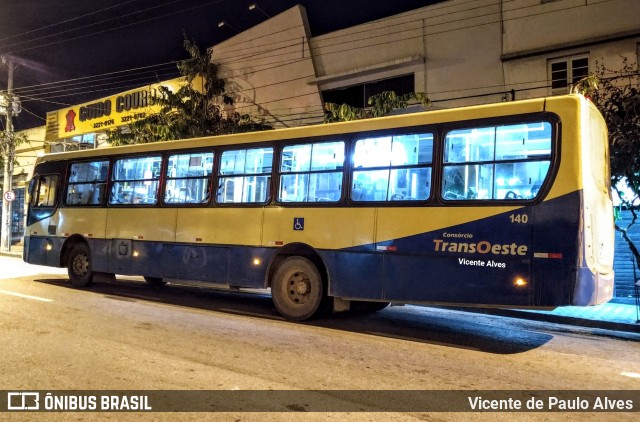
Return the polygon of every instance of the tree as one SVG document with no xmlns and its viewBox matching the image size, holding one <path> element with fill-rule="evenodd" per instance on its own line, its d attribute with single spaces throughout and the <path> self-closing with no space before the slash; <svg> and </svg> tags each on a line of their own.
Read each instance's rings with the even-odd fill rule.
<svg viewBox="0 0 640 422">
<path fill-rule="evenodd" d="M 621 207 L 628 210 L 632 217 L 630 223 L 623 227 L 621 220 L 616 219 L 616 228 L 629 247 L 635 259 L 636 263 L 640 268 L 640 251 L 629 236 L 629 230 L 636 222 L 638 218 L 638 211 L 637 206 L 640 198 L 640 77 L 636 63 L 629 63 L 628 59 L 623 56 L 621 69 L 616 71 L 608 68 L 602 63 L 596 63 L 596 73 L 578 83 L 575 90 L 587 94 L 600 111 L 606 122 L 609 134 L 609 140 L 611 160 L 611 176 L 612 188 L 619 196 L 621 203 Z M 631 195 L 626 195 L 622 187 L 626 185 Z"/>
<path fill-rule="evenodd" d="M 162 107 L 159 112 L 129 125 L 129 133 L 124 133 L 119 128 L 107 132 L 109 142 L 113 145 L 117 145 L 154 142 L 215 135 L 271 129 L 270 125 L 255 121 L 248 115 L 235 112 L 229 115 L 223 112 L 223 105 L 233 105 L 233 99 L 225 91 L 225 81 L 218 77 L 218 66 L 212 62 L 212 50 L 201 51 L 193 40 L 189 40 L 185 35 L 184 46 L 191 58 L 178 62 L 177 66 L 185 82 L 175 93 L 162 85 L 159 89 L 159 94 L 153 101 Z"/>
<path fill-rule="evenodd" d="M 325 116 L 325 123 L 356 120 L 383 116 L 396 109 L 404 109 L 411 105 L 411 102 L 418 103 L 426 107 L 431 105 L 430 101 L 424 93 L 410 93 L 399 96 L 394 91 L 385 91 L 379 94 L 373 95 L 366 101 L 370 107 L 366 108 L 362 108 L 351 106 L 347 104 L 338 105 L 333 103 L 325 102 L 325 109 L 328 113 Z"/>
<path fill-rule="evenodd" d="M 23 143 L 28 141 L 27 136 L 23 133 L 19 133 L 13 132 L 9 135 L 4 131 L 0 131 L 0 166 L 4 166 L 4 161 L 11 156 L 15 165 L 17 162 L 15 159 L 15 147 Z M 11 144 L 14 144 L 12 149 Z"/>
</svg>

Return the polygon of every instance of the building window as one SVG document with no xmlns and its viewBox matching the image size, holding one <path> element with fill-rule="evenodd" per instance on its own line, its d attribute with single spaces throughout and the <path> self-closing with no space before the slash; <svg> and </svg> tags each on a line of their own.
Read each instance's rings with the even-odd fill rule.
<svg viewBox="0 0 640 422">
<path fill-rule="evenodd" d="M 587 56 L 579 56 L 575 57 L 549 61 L 549 69 L 552 92 L 555 93 L 567 93 L 570 86 L 588 75 L 589 71 L 589 64 Z"/>
<path fill-rule="evenodd" d="M 24 214 L 25 192 L 25 188 L 16 188 L 13 190 L 16 196 L 12 206 L 12 244 L 16 243 L 20 241 L 24 233 Z"/>
<path fill-rule="evenodd" d="M 336 89 L 328 90 L 322 92 L 323 101 L 336 104 L 347 104 L 354 107 L 364 108 L 368 106 L 367 102 L 370 97 L 386 91 L 393 91 L 398 95 L 404 95 L 415 91 L 414 74 L 402 76 Z"/>
<path fill-rule="evenodd" d="M 89 134 L 79 135 L 69 138 L 61 140 L 61 143 L 52 144 L 50 152 L 53 153 L 60 152 L 81 150 L 88 149 L 92 149 L 96 148 L 96 133 L 91 133 Z"/>
</svg>

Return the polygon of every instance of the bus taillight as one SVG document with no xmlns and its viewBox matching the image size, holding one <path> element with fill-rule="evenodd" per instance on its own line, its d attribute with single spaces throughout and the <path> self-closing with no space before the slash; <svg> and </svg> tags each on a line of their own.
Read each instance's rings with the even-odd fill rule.
<svg viewBox="0 0 640 422">
<path fill-rule="evenodd" d="M 527 281 L 524 278 L 520 277 L 516 277 L 513 282 L 513 284 L 517 287 L 523 287 L 527 285 Z"/>
</svg>

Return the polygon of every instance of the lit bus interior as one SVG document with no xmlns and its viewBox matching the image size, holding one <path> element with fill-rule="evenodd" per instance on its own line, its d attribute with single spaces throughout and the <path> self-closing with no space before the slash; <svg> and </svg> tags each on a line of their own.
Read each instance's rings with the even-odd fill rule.
<svg viewBox="0 0 640 422">
<path fill-rule="evenodd" d="M 549 170 L 551 154 L 551 125 L 546 122 L 531 124 L 524 124 L 456 130 L 448 132 L 445 139 L 444 163 L 443 198 L 449 200 L 525 199 L 530 199 L 535 197 Z"/>
</svg>

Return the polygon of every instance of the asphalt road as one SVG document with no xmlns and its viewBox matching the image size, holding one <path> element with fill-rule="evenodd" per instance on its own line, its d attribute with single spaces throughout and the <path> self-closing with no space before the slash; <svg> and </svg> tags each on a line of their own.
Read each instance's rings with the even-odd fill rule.
<svg viewBox="0 0 640 422">
<path fill-rule="evenodd" d="M 390 308 L 372 315 L 338 314 L 303 324 L 284 321 L 274 310 L 270 296 L 263 292 L 243 293 L 174 285 L 155 290 L 138 278 L 122 277 L 116 282 L 100 280 L 84 291 L 70 287 L 63 270 L 25 265 L 15 258 L 0 258 L 0 390 L 530 390 L 640 390 L 640 335 L 599 330 L 442 309 L 411 306 Z M 73 413 L 37 414 L 39 420 L 218 420 L 247 421 L 278 420 L 564 420 L 594 416 L 599 420 L 637 420 L 638 413 L 565 414 L 561 413 L 378 413 L 366 412 L 334 413 L 305 413 L 305 403 L 294 404 L 294 413 Z M 34 414 L 14 413 L 0 416 L 12 420 L 34 420 Z"/>
</svg>

